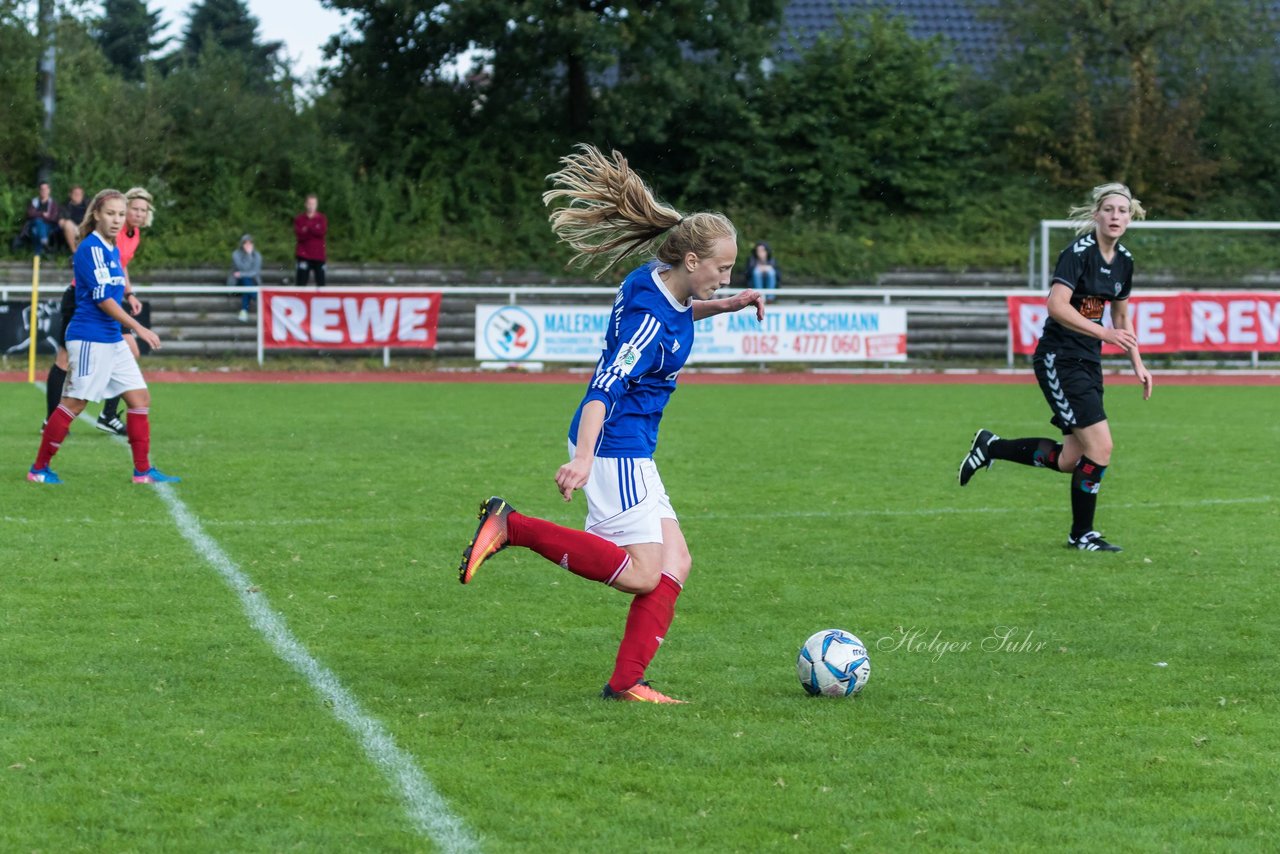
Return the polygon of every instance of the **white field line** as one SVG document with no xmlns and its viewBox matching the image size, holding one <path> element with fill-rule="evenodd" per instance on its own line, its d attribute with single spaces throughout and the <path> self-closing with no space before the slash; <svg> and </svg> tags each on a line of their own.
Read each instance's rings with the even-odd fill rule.
<svg viewBox="0 0 1280 854">
<path fill-rule="evenodd" d="M 289 630 L 283 617 L 271 608 L 266 597 L 240 569 L 212 538 L 205 533 L 197 518 L 166 483 L 145 487 L 155 491 L 167 507 L 181 534 L 239 598 L 252 626 L 266 639 L 276 655 L 294 668 L 329 705 L 335 717 L 353 732 L 368 757 L 398 789 L 408 816 L 419 832 L 426 834 L 441 850 L 448 852 L 479 851 L 479 842 L 467 826 L 455 815 L 410 754 L 398 746 L 393 737 L 377 719 L 367 713 L 331 670 L 319 662 Z M 83 414 L 79 417 L 93 426 L 95 419 Z M 112 436 L 118 443 L 127 444 L 123 437 Z"/>
<path fill-rule="evenodd" d="M 1049 507 L 981 507 L 945 507 L 898 510 L 890 509 L 853 509 L 838 511 L 768 511 L 757 513 L 723 513 L 681 514 L 685 522 L 700 520 L 785 519 L 808 518 L 824 519 L 892 517 L 923 517 L 953 515 L 976 515 L 1058 513 L 1057 509 Z M 343 524 L 386 523 L 393 521 L 383 517 L 373 520 L 362 520 L 350 517 L 328 518 L 204 520 L 204 528 L 256 528 L 321 526 L 326 527 Z M 1107 503 L 1107 509 L 1190 509 L 1223 506 L 1258 505 L 1275 503 L 1278 499 L 1273 496 L 1263 495 L 1251 497 L 1201 499 L 1171 502 Z M 49 519 L 34 520 L 25 517 L 0 515 L 0 524 L 26 525 L 47 524 Z M 455 517 L 414 516 L 415 523 L 449 522 L 456 521 Z M 60 521 L 77 524 L 91 524 L 100 521 L 88 516 L 66 517 Z M 170 525 L 166 520 L 132 520 L 131 525 Z"/>
<path fill-rule="evenodd" d="M 409 754 L 398 746 L 392 736 L 379 721 L 367 713 L 331 670 L 316 660 L 290 632 L 282 616 L 271 608 L 265 597 L 219 546 L 203 529 L 195 516 L 167 484 L 160 484 L 153 487 L 169 510 L 180 532 L 202 558 L 217 571 L 239 598 L 253 627 L 266 638 L 275 653 L 301 674 L 318 694 L 330 703 L 334 716 L 348 727 L 357 738 L 370 760 L 398 787 L 409 816 L 420 831 L 426 833 L 444 852 L 478 851 L 478 842 L 461 820 L 455 815 Z"/>
</svg>

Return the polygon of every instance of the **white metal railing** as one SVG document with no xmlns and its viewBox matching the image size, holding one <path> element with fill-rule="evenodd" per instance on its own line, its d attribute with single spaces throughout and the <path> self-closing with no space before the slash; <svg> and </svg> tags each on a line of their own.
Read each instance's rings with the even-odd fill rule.
<svg viewBox="0 0 1280 854">
<path fill-rule="evenodd" d="M 133 289 L 141 295 L 178 295 L 238 297 L 249 290 L 258 296 L 261 290 L 314 293 L 322 292 L 437 293 L 447 296 L 498 297 L 513 305 L 518 304 L 522 297 L 569 296 L 612 298 L 618 293 L 615 286 L 487 285 L 482 284 L 395 286 L 373 285 L 293 288 L 272 286 L 251 288 L 220 285 L 149 285 L 137 283 Z M 971 316 L 991 316 L 993 309 L 989 302 L 998 301 L 1002 306 L 1008 296 L 1027 297 L 1029 288 L 880 287 L 860 286 L 821 288 L 785 288 L 770 293 L 786 300 L 873 300 L 889 306 L 911 300 L 949 301 L 954 299 L 987 302 L 983 305 L 905 304 L 907 310 L 936 315 Z M 1178 228 L 1245 225 L 1256 228 L 1280 229 L 1280 223 L 1135 223 L 1131 226 Z M 27 301 L 31 296 L 31 285 L 0 284 L 0 301 L 16 300 Z M 1046 220 L 1041 223 L 1042 235 L 1047 235 L 1049 227 L 1068 227 L 1073 224 L 1066 220 Z M 62 294 L 65 284 L 54 289 L 40 288 L 39 299 L 53 299 Z M 1014 363 L 1012 330 L 1007 332 L 1006 361 L 1011 368 Z M 1144 296 L 1177 293 L 1177 289 L 1143 288 Z M 1030 288 L 1035 294 L 1047 290 L 1047 265 L 1042 289 Z M 742 289 L 725 288 L 721 294 L 728 297 Z M 383 348 L 384 363 L 389 363 L 390 349 Z M 1257 367 L 1259 353 L 1253 352 L 1250 360 Z M 261 328 L 259 329 L 259 362 L 262 358 Z"/>
<path fill-rule="evenodd" d="M 134 289 L 141 294 L 179 294 L 213 296 L 239 296 L 247 290 L 256 292 L 265 289 L 276 291 L 315 293 L 328 291 L 414 293 L 425 291 L 457 296 L 505 296 L 510 303 L 516 303 L 521 295 L 566 295 L 615 297 L 617 286 L 488 285 L 466 284 L 443 286 L 430 284 L 385 286 L 381 285 L 314 287 L 297 288 L 272 286 L 252 288 L 205 285 L 151 285 L 136 283 Z M 979 298 L 1002 299 L 1010 295 L 1026 295 L 1026 288 L 885 287 L 859 286 L 855 287 L 788 288 L 771 291 L 770 295 L 788 298 L 872 298 L 889 304 L 893 298 Z M 31 292 L 30 285 L 0 284 L 0 300 L 29 299 Z M 61 295 L 66 286 L 60 285 L 53 289 L 40 287 L 39 299 L 49 299 Z M 730 287 L 721 292 L 724 297 L 736 293 L 742 288 Z"/>
<path fill-rule="evenodd" d="M 1257 231 L 1280 231 L 1280 222 L 1261 221 L 1140 221 L 1130 223 L 1127 229 L 1178 230 Z M 1050 256 L 1049 233 L 1052 228 L 1063 228 L 1074 229 L 1078 224 L 1071 220 L 1040 220 L 1039 234 L 1040 275 L 1038 283 L 1029 269 L 1028 288 L 1048 291 L 1050 284 Z M 1034 258 L 1036 250 L 1036 236 L 1032 234 L 1030 257 Z"/>
</svg>

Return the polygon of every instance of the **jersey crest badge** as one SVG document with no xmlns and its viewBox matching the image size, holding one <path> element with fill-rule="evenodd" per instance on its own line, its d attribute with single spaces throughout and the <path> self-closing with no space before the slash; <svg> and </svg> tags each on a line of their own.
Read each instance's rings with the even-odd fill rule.
<svg viewBox="0 0 1280 854">
<path fill-rule="evenodd" d="M 641 350 L 629 342 L 623 344 L 614 360 L 613 367 L 628 375 L 638 362 L 640 358 Z"/>
</svg>

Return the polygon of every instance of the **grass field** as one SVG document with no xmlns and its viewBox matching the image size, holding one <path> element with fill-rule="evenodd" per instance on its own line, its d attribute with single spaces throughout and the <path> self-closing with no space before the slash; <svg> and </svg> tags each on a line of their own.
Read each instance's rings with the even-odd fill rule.
<svg viewBox="0 0 1280 854">
<path fill-rule="evenodd" d="M 658 460 L 695 558 L 692 579 L 649 677 L 690 706 L 656 707 L 601 702 L 628 599 L 517 549 L 498 556 L 464 589 L 454 572 L 481 498 L 501 492 L 520 510 L 578 527 L 585 509 L 560 502 L 550 479 L 564 456 L 564 431 L 579 385 L 158 385 L 153 391 L 154 461 L 186 481 L 172 489 L 132 486 L 126 447 L 80 422 L 53 465 L 67 485 L 41 488 L 22 481 L 36 449 L 43 396 L 24 384 L 0 384 L 0 685 L 0 851 L 886 851 L 1254 851 L 1280 848 L 1280 719 L 1276 573 L 1280 549 L 1280 431 L 1273 388 L 1160 387 L 1145 405 L 1133 384 L 1116 382 L 1107 397 L 1118 449 L 1100 497 L 1099 526 L 1123 554 L 1084 554 L 1066 550 L 1068 478 L 1002 463 L 958 489 L 954 471 L 978 425 L 1008 436 L 1050 434 L 1043 400 L 1026 386 L 686 386 L 668 408 Z M 793 657 L 808 634 L 833 625 L 858 633 L 872 652 L 870 685 L 853 701 L 807 698 L 796 681 Z"/>
</svg>

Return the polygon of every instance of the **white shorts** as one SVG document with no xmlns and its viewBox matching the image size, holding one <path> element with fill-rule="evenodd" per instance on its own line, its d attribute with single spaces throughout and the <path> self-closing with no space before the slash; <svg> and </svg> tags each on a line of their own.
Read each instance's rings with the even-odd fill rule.
<svg viewBox="0 0 1280 854">
<path fill-rule="evenodd" d="M 662 519 L 677 519 L 654 461 L 648 458 L 611 458 L 595 457 L 588 482 L 583 489 L 588 505 L 588 515 L 585 526 L 586 530 L 620 546 L 642 543 L 663 543 Z M 571 459 L 575 448 L 570 444 L 569 453 Z"/>
<path fill-rule="evenodd" d="M 147 388 L 137 363 L 126 341 L 108 343 L 72 340 L 65 343 L 68 353 L 68 370 L 64 393 L 66 397 L 95 402 L 118 396 L 127 391 Z"/>
</svg>

